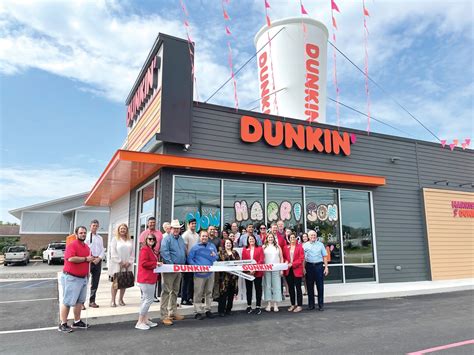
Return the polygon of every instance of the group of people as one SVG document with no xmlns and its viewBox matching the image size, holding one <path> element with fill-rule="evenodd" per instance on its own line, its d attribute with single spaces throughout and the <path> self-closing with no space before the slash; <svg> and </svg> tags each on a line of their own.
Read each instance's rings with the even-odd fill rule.
<svg viewBox="0 0 474 355">
<path fill-rule="evenodd" d="M 260 233 L 256 233 L 252 224 L 247 225 L 246 230 L 239 233 L 237 223 L 232 223 L 229 231 L 223 231 L 219 238 L 216 227 L 211 226 L 206 230 L 196 231 L 196 219 L 188 220 L 186 232 L 182 233 L 182 226 L 178 220 L 163 224 L 163 234 L 156 227 L 156 219 L 152 216 L 147 222 L 147 229 L 140 234 L 136 281 L 141 291 L 141 302 L 136 329 L 147 330 L 158 325 L 149 318 L 149 308 L 161 292 L 161 322 L 168 326 L 185 318 L 178 311 L 178 295 L 181 294 L 181 305 L 194 305 L 195 319 L 215 318 L 211 310 L 211 301 L 218 300 L 218 316 L 232 315 L 233 299 L 238 293 L 238 276 L 225 272 L 184 272 L 154 273 L 155 268 L 164 264 L 212 265 L 216 261 L 252 260 L 258 264 L 287 263 L 288 269 L 284 271 L 248 271 L 254 278 L 245 280 L 247 304 L 246 313 L 260 315 L 262 311 L 262 295 L 267 304 L 264 310 L 279 312 L 278 304 L 283 300 L 283 282 L 287 285 L 291 303 L 288 312 L 299 312 L 303 309 L 302 279 L 306 281 L 309 311 L 315 309 L 314 285 L 316 284 L 318 310 L 324 311 L 324 276 L 328 275 L 327 254 L 325 246 L 317 240 L 317 233 L 311 230 L 306 235 L 298 236 L 289 229 L 285 229 L 283 220 L 273 224 L 268 231 L 264 224 L 258 228 Z M 75 327 L 84 329 L 89 326 L 80 320 L 80 312 L 85 302 L 88 274 L 92 275 L 90 307 L 98 307 L 92 295 L 92 288 L 97 289 L 98 281 L 94 282 L 91 264 L 97 265 L 99 249 L 94 249 L 86 243 L 87 231 L 85 227 L 77 227 L 76 239 L 66 247 L 63 277 L 63 300 L 59 330 L 69 332 Z M 119 271 L 133 271 L 134 257 L 134 244 L 129 235 L 127 224 L 120 224 L 110 246 L 109 277 L 112 282 Z M 125 289 L 118 289 L 113 283 L 111 306 L 116 308 L 116 296 L 119 292 L 119 305 L 125 305 L 124 300 Z M 68 307 L 74 307 L 74 321 L 70 328 L 67 324 Z M 252 308 L 254 289 L 256 304 Z"/>
</svg>

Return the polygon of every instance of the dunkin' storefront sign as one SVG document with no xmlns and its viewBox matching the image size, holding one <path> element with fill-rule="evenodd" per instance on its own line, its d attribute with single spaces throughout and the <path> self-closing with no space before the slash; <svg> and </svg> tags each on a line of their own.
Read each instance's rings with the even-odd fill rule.
<svg viewBox="0 0 474 355">
<path fill-rule="evenodd" d="M 350 156 L 351 152 L 351 143 L 354 140 L 349 133 L 333 130 L 301 125 L 295 125 L 287 122 L 273 121 L 266 119 L 262 121 L 250 116 L 242 116 L 240 123 L 240 132 L 241 140 L 247 143 L 255 143 L 263 140 L 264 142 L 273 147 L 283 146 L 289 149 L 294 148 L 321 153 Z"/>
<path fill-rule="evenodd" d="M 138 86 L 129 103 L 127 109 L 127 127 L 131 126 L 132 122 L 137 119 L 140 114 L 143 110 L 151 97 L 152 97 L 158 86 L 158 71 L 160 64 L 160 56 L 155 56 L 147 69 L 143 78 Z"/>
</svg>

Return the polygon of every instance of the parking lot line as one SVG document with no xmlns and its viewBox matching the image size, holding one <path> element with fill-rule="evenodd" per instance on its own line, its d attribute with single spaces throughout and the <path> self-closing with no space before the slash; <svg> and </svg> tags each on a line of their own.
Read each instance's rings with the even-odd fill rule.
<svg viewBox="0 0 474 355">
<path fill-rule="evenodd" d="M 10 286 L 16 283 L 17 282 L 8 282 L 10 283 L 2 284 L 1 283 L 0 288 Z"/>
<path fill-rule="evenodd" d="M 50 280 L 44 280 L 36 283 L 34 283 L 30 285 L 24 286 L 26 287 L 21 287 L 21 289 L 26 289 L 37 286 L 41 284 L 42 284 L 52 281 Z"/>
<path fill-rule="evenodd" d="M 471 344 L 474 344 L 474 339 L 470 339 L 472 340 L 468 340 L 460 342 L 448 344 L 431 348 L 417 351 L 415 352 L 409 353 L 406 355 L 420 355 L 429 353 L 442 350 L 458 347 Z"/>
<path fill-rule="evenodd" d="M 20 330 L 16 330 L 0 331 L 0 335 L 5 334 L 21 333 L 26 332 L 32 332 L 41 331 L 58 329 L 57 325 L 53 327 L 37 328 Z"/>
<path fill-rule="evenodd" d="M 40 301 L 49 300 L 55 300 L 58 298 L 41 298 L 39 299 L 23 300 L 5 301 L 0 301 L 0 304 L 11 303 L 28 302 Z"/>
</svg>

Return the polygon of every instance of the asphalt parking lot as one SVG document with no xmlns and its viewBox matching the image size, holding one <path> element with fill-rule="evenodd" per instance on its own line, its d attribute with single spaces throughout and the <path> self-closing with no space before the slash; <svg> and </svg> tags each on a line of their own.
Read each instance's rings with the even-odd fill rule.
<svg viewBox="0 0 474 355">
<path fill-rule="evenodd" d="M 0 331 L 13 330 L 22 330 L 26 329 L 47 327 L 57 323 L 58 315 L 58 304 L 57 279 L 35 279 L 37 280 L 17 281 L 4 281 L 0 282 L 0 312 L 1 316 Z"/>
<path fill-rule="evenodd" d="M 2 261 L 0 264 L 0 279 L 4 279 L 39 278 L 46 278 L 55 277 L 58 271 L 62 270 L 62 265 L 58 264 L 48 265 L 40 260 L 38 261 L 31 260 L 29 264 L 25 266 L 24 265 L 12 264 L 4 266 Z"/>
<path fill-rule="evenodd" d="M 264 313 L 260 316 L 237 312 L 233 316 L 200 321 L 188 318 L 170 327 L 159 326 L 148 331 L 134 330 L 135 321 L 118 322 L 116 317 L 110 317 L 107 323 L 93 325 L 89 330 L 78 330 L 69 334 L 60 333 L 55 329 L 28 332 L 10 333 L 0 332 L 1 349 L 8 354 L 58 353 L 62 352 L 114 354 L 136 353 L 203 354 L 225 353 L 232 354 L 316 354 L 404 354 L 441 346 L 456 346 L 435 352 L 438 354 L 473 354 L 474 346 L 465 342 L 474 339 L 473 290 L 440 294 L 327 304 L 325 312 L 305 311 L 298 314 L 290 313 L 283 309 L 278 313 Z M 39 313 L 33 313 L 42 320 L 36 326 L 56 326 L 57 306 L 31 302 L 22 312 L 30 312 L 31 308 L 36 308 Z M 7 286 L 12 298 L 16 292 L 31 293 L 31 297 L 46 296 L 50 285 L 46 282 L 38 285 L 27 283 Z M 10 317 L 9 325 L 2 325 L 2 329 L 17 327 Z M 20 313 L 14 319 L 30 318 L 28 314 Z M 0 303 L 2 314 L 6 308 Z"/>
</svg>

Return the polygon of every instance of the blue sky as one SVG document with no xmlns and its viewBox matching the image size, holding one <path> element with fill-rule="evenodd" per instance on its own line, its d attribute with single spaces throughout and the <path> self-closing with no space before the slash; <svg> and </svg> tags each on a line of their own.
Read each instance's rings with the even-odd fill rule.
<svg viewBox="0 0 474 355">
<path fill-rule="evenodd" d="M 185 37 L 179 0 L 161 1 L 68 1 L 49 0 L 25 1 L 5 0 L 0 3 L 0 100 L 1 130 L 0 220 L 16 221 L 7 211 L 19 207 L 89 190 L 125 138 L 125 99 L 158 32 Z M 369 68 L 371 76 L 442 139 L 462 139 L 473 136 L 473 3 L 469 0 L 402 1 L 366 0 L 370 15 L 369 23 Z M 196 74 L 199 99 L 204 100 L 229 77 L 221 0 L 199 1 L 183 0 L 188 8 L 191 34 L 196 43 Z M 254 53 L 253 36 L 264 24 L 263 0 L 233 0 L 227 6 L 236 69 Z M 341 11 L 338 16 L 337 46 L 362 68 L 364 61 L 363 28 L 360 1 L 336 0 Z M 420 127 L 385 94 L 371 85 L 372 114 L 418 139 L 435 140 L 432 136 Z M 337 60 L 341 101 L 362 111 L 367 111 L 363 76 L 339 54 Z M 254 60 L 237 77 L 240 108 L 248 109 L 256 105 L 248 104 L 259 97 L 256 64 Z M 272 20 L 300 15 L 298 0 L 268 0 L 270 4 L 269 15 Z M 330 0 L 302 0 L 310 16 L 325 23 L 330 30 Z M 367 118 L 341 108 L 341 125 L 365 130 Z M 229 106 L 234 106 L 232 87 L 228 85 L 210 102 Z M 329 46 L 328 59 L 328 97 L 336 97 L 332 82 L 332 50 Z M 372 131 L 398 135 L 403 134 L 372 121 Z M 334 105 L 328 101 L 327 123 L 336 123 Z"/>
</svg>

